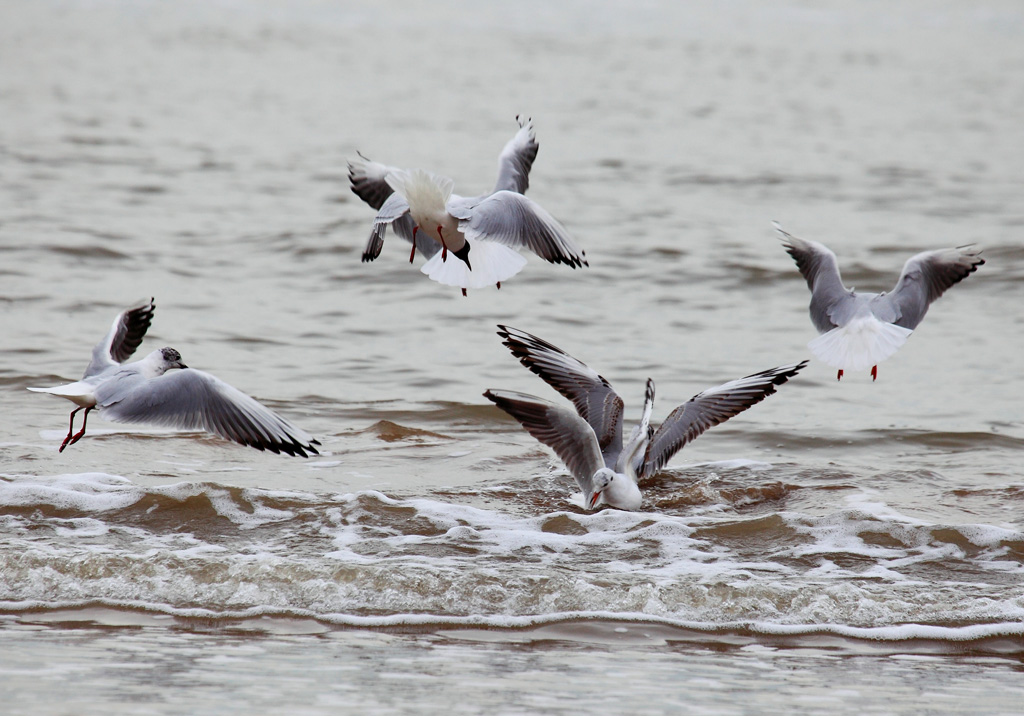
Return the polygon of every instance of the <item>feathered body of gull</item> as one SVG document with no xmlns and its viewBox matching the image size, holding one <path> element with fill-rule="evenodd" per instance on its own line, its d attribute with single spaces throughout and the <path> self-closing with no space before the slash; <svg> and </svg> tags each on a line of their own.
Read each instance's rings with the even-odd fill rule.
<svg viewBox="0 0 1024 716">
<path fill-rule="evenodd" d="M 120 313 L 103 340 L 94 347 L 91 360 L 81 380 L 67 385 L 28 389 L 66 398 L 78 406 L 71 414 L 68 434 L 59 448 L 60 452 L 84 437 L 88 415 L 94 409 L 111 421 L 146 423 L 193 430 L 201 429 L 246 446 L 302 457 L 319 453 L 314 446 L 320 443 L 252 398 L 210 374 L 185 366 L 177 350 L 167 347 L 154 351 L 141 360 L 125 364 L 140 345 L 152 321 L 155 304 L 152 298 Z M 74 433 L 74 416 L 85 409 L 81 431 Z"/>
<path fill-rule="evenodd" d="M 772 394 L 806 365 L 807 361 L 773 368 L 705 390 L 674 410 L 656 430 L 650 425 L 654 396 L 654 382 L 648 378 L 642 417 L 627 439 L 623 440 L 623 401 L 606 379 L 580 361 L 553 345 L 529 333 L 500 325 L 498 334 L 504 339 L 503 343 L 521 363 L 573 403 L 573 410 L 525 393 L 501 390 L 487 390 L 483 395 L 521 423 L 533 437 L 552 448 L 569 469 L 583 493 L 585 504 L 592 509 L 602 503 L 626 510 L 637 510 L 642 504 L 639 481 L 653 475 L 680 449 L 709 428 L 726 421 Z"/>
<path fill-rule="evenodd" d="M 864 370 L 871 366 L 872 379 L 877 379 L 877 364 L 892 356 L 905 342 L 924 317 L 930 305 L 948 289 L 968 276 L 985 262 L 980 256 L 981 250 L 971 245 L 918 253 L 907 260 L 895 288 L 889 293 L 863 293 L 844 287 L 835 254 L 820 242 L 797 238 L 786 232 L 775 222 L 774 226 L 786 250 L 795 261 L 812 294 L 809 310 L 812 322 L 821 335 L 807 344 L 814 356 L 838 370 L 838 379 L 842 378 L 845 370 Z"/>
</svg>

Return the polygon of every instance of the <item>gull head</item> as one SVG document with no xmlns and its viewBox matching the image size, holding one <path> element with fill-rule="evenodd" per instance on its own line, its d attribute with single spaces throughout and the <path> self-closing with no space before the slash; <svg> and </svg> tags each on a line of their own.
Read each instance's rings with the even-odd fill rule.
<svg viewBox="0 0 1024 716">
<path fill-rule="evenodd" d="M 613 507 L 625 510 L 638 510 L 642 503 L 642 496 L 636 482 L 626 474 L 618 473 L 608 468 L 601 468 L 594 473 L 593 479 L 593 491 L 588 508 L 593 509 L 601 500 Z"/>
<path fill-rule="evenodd" d="M 155 352 L 150 356 L 158 356 L 158 360 L 159 368 L 161 373 L 171 369 L 184 369 L 189 367 L 182 362 L 180 353 L 174 349 L 169 347 L 165 347 Z"/>
</svg>

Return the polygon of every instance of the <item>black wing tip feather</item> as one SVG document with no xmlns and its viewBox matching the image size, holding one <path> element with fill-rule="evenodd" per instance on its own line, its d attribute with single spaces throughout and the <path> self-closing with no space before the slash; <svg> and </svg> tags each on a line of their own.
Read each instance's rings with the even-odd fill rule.
<svg viewBox="0 0 1024 716">
<path fill-rule="evenodd" d="M 770 368 L 747 376 L 743 379 L 757 378 L 761 377 L 770 379 L 770 385 L 765 387 L 765 395 L 772 395 L 775 391 L 774 386 L 779 386 L 784 384 L 799 373 L 799 372 L 809 364 L 809 360 L 805 359 L 795 365 Z"/>
<path fill-rule="evenodd" d="M 537 358 L 533 355 L 533 351 L 554 353 L 576 362 L 585 367 L 585 364 L 558 347 L 528 332 L 501 324 L 499 324 L 497 334 L 504 339 L 503 343 L 524 367 L 548 382 L 547 371 L 543 366 L 539 365 Z M 607 388 L 611 389 L 610 383 L 602 375 L 596 375 L 601 384 Z"/>
<path fill-rule="evenodd" d="M 525 394 L 521 394 L 515 391 L 511 391 L 498 389 L 486 389 L 482 395 L 492 402 L 501 407 L 502 404 L 511 404 L 517 400 L 508 396 L 517 395 L 521 395 L 524 397 L 532 397 Z"/>
<path fill-rule="evenodd" d="M 776 372 L 772 382 L 776 385 L 780 385 L 786 382 L 809 364 L 809 360 L 805 359 L 791 366 L 784 366 L 770 369 L 762 372 L 769 374 Z"/>
<path fill-rule="evenodd" d="M 122 323 L 124 332 L 119 341 L 116 337 L 111 348 L 111 358 L 120 364 L 133 355 L 143 340 L 152 322 L 155 310 L 155 297 L 150 297 L 148 302 L 138 304 L 124 312 Z"/>
<path fill-rule="evenodd" d="M 529 394 L 500 390 L 496 393 L 489 389 L 482 394 L 497 407 L 516 421 L 533 437 L 543 443 L 553 447 L 550 442 L 551 430 L 548 421 L 550 404 L 543 400 Z"/>
<path fill-rule="evenodd" d="M 563 350 L 540 338 L 523 330 L 501 324 L 498 324 L 498 335 L 505 339 L 502 343 L 511 350 L 519 358 L 521 353 L 529 357 L 528 351 L 531 345 L 541 349 L 567 355 Z"/>
<path fill-rule="evenodd" d="M 972 273 L 976 272 L 978 268 L 986 263 L 985 259 L 981 255 L 982 249 L 970 252 L 964 251 L 975 246 L 974 244 L 963 245 L 956 248 L 961 252 L 961 257 L 967 261 L 966 265 L 959 264 L 962 270 L 953 283 L 958 283 Z"/>
<path fill-rule="evenodd" d="M 503 395 L 496 394 L 492 389 L 486 389 L 482 395 L 493 403 L 501 410 L 520 422 L 524 421 L 520 416 L 537 418 L 542 416 L 544 411 L 539 405 L 530 403 Z M 499 391 L 513 395 L 514 391 Z"/>
<path fill-rule="evenodd" d="M 499 324 L 498 335 L 505 339 L 503 343 L 522 364 L 533 372 L 540 375 L 540 371 L 535 367 L 535 359 L 531 352 L 535 350 L 547 351 L 568 356 L 565 352 L 556 346 L 532 334 L 521 330 Z"/>
<path fill-rule="evenodd" d="M 244 446 L 255 448 L 261 451 L 267 451 L 276 454 L 285 454 L 292 457 L 298 457 L 307 458 L 313 455 L 320 455 L 313 445 L 320 445 L 319 441 L 311 439 L 308 444 L 301 443 L 297 440 L 293 438 L 290 442 L 280 441 L 271 441 L 251 439 L 244 439 L 237 441 Z"/>
<path fill-rule="evenodd" d="M 577 268 L 589 267 L 589 263 L 586 258 L 585 253 L 581 251 L 579 256 L 571 256 L 558 254 L 546 259 L 549 263 L 566 265 L 574 270 Z"/>
<path fill-rule="evenodd" d="M 384 241 L 384 231 L 377 231 L 377 227 L 373 228 L 369 242 L 361 256 L 361 262 L 365 263 L 374 261 L 381 253 Z"/>
</svg>

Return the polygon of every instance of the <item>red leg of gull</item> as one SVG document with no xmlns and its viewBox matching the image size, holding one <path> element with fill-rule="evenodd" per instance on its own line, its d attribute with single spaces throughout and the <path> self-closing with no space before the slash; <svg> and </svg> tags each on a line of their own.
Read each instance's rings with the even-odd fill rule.
<svg viewBox="0 0 1024 716">
<path fill-rule="evenodd" d="M 874 382 L 877 378 L 877 365 L 874 365 L 871 370 L 871 375 Z"/>
<path fill-rule="evenodd" d="M 86 407 L 83 416 L 83 425 L 81 430 L 72 437 L 69 431 L 69 435 L 59 449 L 59 452 L 63 452 L 66 446 L 75 444 L 77 442 L 83 437 L 86 431 L 87 418 L 89 413 L 93 408 L 91 407 Z M 73 415 L 79 409 L 77 409 L 71 414 Z"/>
<path fill-rule="evenodd" d="M 61 452 L 71 440 L 73 436 L 73 423 L 74 417 L 83 407 L 78 407 L 71 412 L 70 417 L 69 425 L 69 429 L 68 433 L 58 451 Z"/>
<path fill-rule="evenodd" d="M 843 369 L 839 369 L 838 372 L 837 376 L 837 380 L 841 380 L 844 374 L 844 373 Z"/>
<path fill-rule="evenodd" d="M 414 258 L 416 250 L 416 234 L 418 231 L 418 226 L 415 226 L 413 231 L 412 246 L 412 250 L 411 250 L 409 262 L 413 263 Z"/>
<path fill-rule="evenodd" d="M 442 262 L 446 261 L 448 249 L 444 240 L 442 232 L 442 227 L 438 224 L 437 231 L 442 244 Z"/>
<path fill-rule="evenodd" d="M 467 292 L 466 288 L 462 288 L 461 290 L 462 292 L 462 296 L 465 297 L 467 296 Z"/>
<path fill-rule="evenodd" d="M 501 282 L 500 281 L 496 283 L 496 287 L 499 291 L 501 287 Z"/>
</svg>

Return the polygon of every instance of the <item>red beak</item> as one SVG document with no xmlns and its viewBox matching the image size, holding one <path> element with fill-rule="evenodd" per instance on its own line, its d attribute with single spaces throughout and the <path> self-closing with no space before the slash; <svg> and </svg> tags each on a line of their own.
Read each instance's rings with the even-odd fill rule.
<svg viewBox="0 0 1024 716">
<path fill-rule="evenodd" d="M 593 509 L 597 502 L 602 492 L 598 491 L 598 492 L 593 493 L 590 503 L 590 508 Z"/>
</svg>

